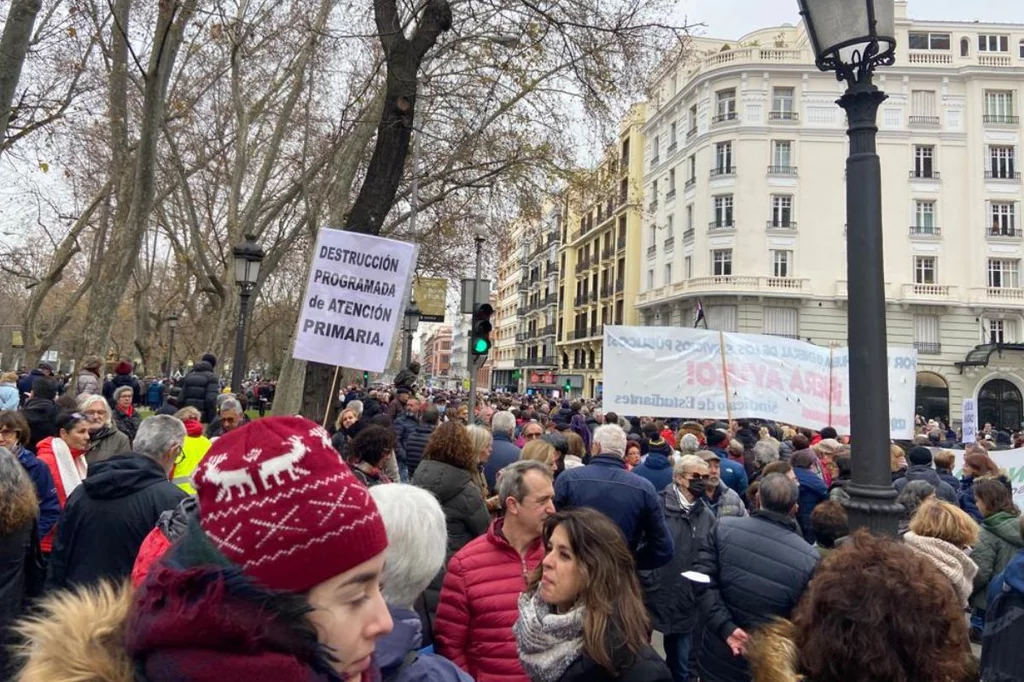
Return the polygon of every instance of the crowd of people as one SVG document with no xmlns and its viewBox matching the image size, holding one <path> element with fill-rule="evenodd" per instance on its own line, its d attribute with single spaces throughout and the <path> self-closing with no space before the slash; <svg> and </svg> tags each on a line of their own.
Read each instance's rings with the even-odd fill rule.
<svg viewBox="0 0 1024 682">
<path fill-rule="evenodd" d="M 28 682 L 71 680 L 219 680 L 239 675 L 280 681 L 675 682 L 940 680 L 944 682 L 1020 680 L 1024 671 L 1024 539 L 1008 478 L 991 459 L 985 441 L 969 448 L 958 479 L 946 433 L 923 424 L 920 440 L 891 450 L 893 488 L 905 510 L 898 539 L 850 531 L 844 503 L 856 446 L 827 426 L 818 431 L 750 421 L 670 420 L 605 412 L 595 402 L 551 400 L 542 396 L 482 395 L 472 415 L 461 395 L 417 387 L 415 370 L 401 373 L 393 386 L 349 386 L 328 429 L 300 417 L 247 417 L 244 397 L 223 393 L 210 355 L 180 381 L 178 403 L 143 419 L 134 406 L 141 389 L 123 379 L 106 394 L 99 374 L 60 394 L 56 380 L 42 372 L 33 378 L 28 399 L 0 413 L 0 626 L 3 638 L 0 677 Z M 972 655 L 971 639 L 982 644 L 980 661 Z"/>
</svg>

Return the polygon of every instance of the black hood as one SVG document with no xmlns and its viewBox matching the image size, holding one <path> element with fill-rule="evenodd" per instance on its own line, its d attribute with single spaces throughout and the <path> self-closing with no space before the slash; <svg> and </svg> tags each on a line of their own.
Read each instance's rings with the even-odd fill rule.
<svg viewBox="0 0 1024 682">
<path fill-rule="evenodd" d="M 45 398 L 32 398 L 26 402 L 22 411 L 36 413 L 43 416 L 55 417 L 59 410 L 57 406 L 53 400 Z"/>
<path fill-rule="evenodd" d="M 208 362 L 204 361 L 200 361 L 193 366 L 192 372 L 213 372 L 213 368 Z"/>
<path fill-rule="evenodd" d="M 168 481 L 168 475 L 156 461 L 142 455 L 131 453 L 113 457 L 90 466 L 87 477 L 82 484 L 89 497 L 95 499 L 116 499 L 126 497 L 162 481 Z"/>
</svg>

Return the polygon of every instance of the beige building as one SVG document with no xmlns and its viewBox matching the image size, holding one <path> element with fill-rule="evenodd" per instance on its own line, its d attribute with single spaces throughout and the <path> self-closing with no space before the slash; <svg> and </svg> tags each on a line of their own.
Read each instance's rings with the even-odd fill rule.
<svg viewBox="0 0 1024 682">
<path fill-rule="evenodd" d="M 641 104 L 633 107 L 622 123 L 617 143 L 610 147 L 599 165 L 581 185 L 570 193 L 570 213 L 562 229 L 559 288 L 561 292 L 557 348 L 562 387 L 568 377 L 573 396 L 596 397 L 601 395 L 603 330 L 605 324 L 637 325 L 635 301 L 640 278 L 644 158 L 644 140 L 642 130 L 645 120 L 645 107 Z"/>
<path fill-rule="evenodd" d="M 645 126 L 645 202 L 638 308 L 646 325 L 691 325 L 696 301 L 701 301 L 712 329 L 782 335 L 827 345 L 846 343 L 845 159 L 848 151 L 844 112 L 834 103 L 846 86 L 816 69 L 803 25 L 763 29 L 734 41 L 696 39 L 687 59 L 658 75 Z M 1015 158 L 1021 150 L 1020 110 L 1024 93 L 1024 26 L 908 20 L 905 3 L 897 2 L 897 64 L 877 70 L 874 82 L 889 95 L 878 111 L 878 152 L 881 160 L 888 338 L 891 344 L 917 347 L 919 354 L 918 403 L 930 417 L 959 419 L 963 398 L 977 398 L 980 419 L 1008 428 L 1021 424 L 1024 383 L 1024 289 L 1022 278 L 1021 175 Z"/>
<path fill-rule="evenodd" d="M 499 389 L 511 392 L 519 391 L 519 373 L 515 364 L 517 343 L 516 336 L 518 328 L 519 289 L 523 271 L 518 244 L 522 240 L 528 222 L 518 221 L 512 227 L 505 240 L 499 247 L 500 255 L 497 270 L 497 295 L 493 321 L 494 332 L 491 356 L 492 368 L 490 387 L 493 391 Z"/>
</svg>

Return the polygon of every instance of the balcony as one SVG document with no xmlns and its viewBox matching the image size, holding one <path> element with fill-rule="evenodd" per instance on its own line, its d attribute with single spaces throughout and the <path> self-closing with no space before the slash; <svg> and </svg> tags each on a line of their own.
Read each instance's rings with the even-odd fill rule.
<svg viewBox="0 0 1024 682">
<path fill-rule="evenodd" d="M 1014 115 L 1002 114 L 983 114 L 983 123 L 987 125 L 1011 125 L 1015 126 L 1019 124 L 1019 117 Z"/>
<path fill-rule="evenodd" d="M 688 241 L 694 239 L 695 235 L 695 229 L 691 228 L 684 231 L 682 236 L 684 241 Z"/>
<path fill-rule="evenodd" d="M 589 293 L 589 299 L 590 303 L 597 302 L 599 298 L 598 291 L 596 288 Z"/>
<path fill-rule="evenodd" d="M 917 179 L 940 180 L 940 172 L 926 169 L 921 169 L 919 170 L 913 170 L 909 171 L 909 178 L 913 180 Z"/>
<path fill-rule="evenodd" d="M 789 277 L 768 277 L 762 278 L 766 287 L 770 289 L 778 289 L 799 291 L 803 289 L 806 280 Z"/>
<path fill-rule="evenodd" d="M 617 239 L 616 246 L 617 251 L 621 251 L 625 250 L 626 246 L 626 240 L 625 236 L 621 236 Z"/>
<path fill-rule="evenodd" d="M 697 134 L 697 127 L 692 127 L 687 131 L 686 136 L 686 140 L 689 141 L 694 138 Z"/>
<path fill-rule="evenodd" d="M 652 157 L 651 162 L 650 164 L 652 168 L 657 166 L 660 162 L 660 155 L 656 155 Z"/>
<path fill-rule="evenodd" d="M 912 64 L 939 65 L 948 65 L 952 64 L 952 54 L 949 52 L 945 52 L 928 50 L 920 52 L 910 52 L 908 55 L 908 63 Z"/>
<path fill-rule="evenodd" d="M 1009 55 L 987 54 L 978 54 L 978 62 L 980 66 L 1001 67 L 1006 67 L 1011 66 L 1011 59 Z"/>
<path fill-rule="evenodd" d="M 615 246 L 609 245 L 602 249 L 601 254 L 601 260 L 606 260 L 613 257 L 616 251 Z"/>
<path fill-rule="evenodd" d="M 671 236 L 664 240 L 663 245 L 663 250 L 667 252 L 673 249 L 675 239 Z"/>
<path fill-rule="evenodd" d="M 796 221 L 788 220 L 775 220 L 771 219 L 766 222 L 766 228 L 769 230 L 791 230 L 795 231 L 797 227 Z"/>
<path fill-rule="evenodd" d="M 941 343 L 933 342 L 914 342 L 913 346 L 919 355 L 936 355 L 941 354 Z"/>
<path fill-rule="evenodd" d="M 541 337 L 551 336 L 555 336 L 555 325 L 551 324 L 553 325 L 548 325 L 541 329 L 540 334 Z"/>
<path fill-rule="evenodd" d="M 990 171 L 985 171 L 984 176 L 986 180 L 993 180 L 1014 181 L 1019 182 L 1021 179 L 1021 173 L 1007 170 L 1002 170 L 994 171 L 988 170 Z"/>
<path fill-rule="evenodd" d="M 912 283 L 902 285 L 902 299 L 906 300 L 917 299 L 948 299 L 950 295 L 956 291 L 956 287 L 949 285 L 945 285 L 930 283 Z"/>
<path fill-rule="evenodd" d="M 527 333 L 517 333 L 515 336 L 516 343 L 523 343 L 527 341 L 531 336 Z"/>
<path fill-rule="evenodd" d="M 549 294 L 542 300 L 541 305 L 545 306 L 557 304 L 557 294 Z"/>
<path fill-rule="evenodd" d="M 609 282 L 602 285 L 600 289 L 600 294 L 601 298 L 606 298 L 611 297 L 614 293 L 614 287 L 613 283 Z"/>
<path fill-rule="evenodd" d="M 576 265 L 575 269 L 576 273 L 580 273 L 584 271 L 589 268 L 589 262 L 587 258 L 582 258 Z"/>
<path fill-rule="evenodd" d="M 670 154 L 676 150 L 678 146 L 676 141 L 674 141 L 669 144 L 667 151 Z"/>
<path fill-rule="evenodd" d="M 648 258 L 652 258 L 656 255 L 657 251 L 656 245 L 652 245 L 647 248 L 647 254 Z"/>
<path fill-rule="evenodd" d="M 652 199 L 649 203 L 649 210 L 650 212 L 654 212 L 657 208 L 658 204 L 658 200 L 656 199 Z"/>
<path fill-rule="evenodd" d="M 597 324 L 599 325 L 594 325 L 589 328 L 588 333 L 588 337 L 599 337 L 603 336 L 604 324 Z"/>
<path fill-rule="evenodd" d="M 797 176 L 797 167 L 786 165 L 771 165 L 767 167 L 767 174 L 774 176 Z"/>
<path fill-rule="evenodd" d="M 521 292 L 522 292 L 526 291 L 529 287 L 529 282 L 524 280 L 518 283 L 517 290 Z"/>
<path fill-rule="evenodd" d="M 784 110 L 773 110 L 768 112 L 768 120 L 775 122 L 795 122 L 799 121 L 799 116 L 797 112 Z"/>
<path fill-rule="evenodd" d="M 939 116 L 928 116 L 912 115 L 908 117 L 908 125 L 912 128 L 930 128 L 934 129 L 940 127 L 940 120 Z"/>
<path fill-rule="evenodd" d="M 995 225 L 990 228 L 985 230 L 985 236 L 989 238 L 1000 239 L 1020 239 L 1022 236 L 1022 230 L 1015 228 Z"/>
<path fill-rule="evenodd" d="M 574 301 L 574 305 L 577 307 L 585 305 L 588 297 L 587 293 L 575 296 Z"/>
<path fill-rule="evenodd" d="M 710 172 L 710 177 L 713 179 L 719 177 L 728 177 L 735 176 L 735 167 L 733 166 L 724 167 L 712 168 Z"/>
<path fill-rule="evenodd" d="M 618 279 L 615 283 L 615 293 L 619 293 L 623 292 L 624 288 L 624 280 Z"/>
<path fill-rule="evenodd" d="M 736 122 L 738 118 L 737 112 L 733 111 L 723 113 L 712 116 L 711 123 L 713 126 L 723 124 L 729 122 Z"/>
<path fill-rule="evenodd" d="M 524 307 L 519 307 L 517 310 L 517 316 L 520 317 L 525 317 L 529 312 L 528 308 Z"/>
<path fill-rule="evenodd" d="M 668 191 L 667 190 L 665 197 L 667 202 L 668 201 L 674 199 L 676 195 L 676 191 L 674 188 Z"/>
<path fill-rule="evenodd" d="M 938 226 L 930 225 L 911 225 L 909 228 L 909 234 L 913 237 L 941 237 L 941 231 Z"/>
<path fill-rule="evenodd" d="M 725 293 L 723 292 L 770 296 L 786 296 L 809 293 L 809 279 L 795 278 L 782 278 L 749 276 L 718 275 L 692 278 L 638 294 L 637 305 L 659 299 L 673 297 Z"/>
<path fill-rule="evenodd" d="M 726 231 L 735 229 L 734 223 L 730 220 L 729 222 L 719 221 L 710 221 L 708 229 L 710 231 Z"/>
<path fill-rule="evenodd" d="M 1024 288 L 1014 287 L 980 287 L 971 289 L 971 301 L 978 303 L 991 303 L 1024 305 Z"/>
<path fill-rule="evenodd" d="M 585 231 L 581 229 L 576 230 L 571 234 L 570 239 L 571 242 L 574 242 L 580 238 L 585 234 Z"/>
</svg>

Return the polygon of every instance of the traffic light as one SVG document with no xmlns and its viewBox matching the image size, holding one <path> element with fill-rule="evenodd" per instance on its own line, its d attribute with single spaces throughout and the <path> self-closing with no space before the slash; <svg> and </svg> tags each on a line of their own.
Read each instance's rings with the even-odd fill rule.
<svg viewBox="0 0 1024 682">
<path fill-rule="evenodd" d="M 571 383 L 568 377 L 565 381 L 564 386 L 564 391 L 566 396 L 568 396 L 571 392 Z"/>
<path fill-rule="evenodd" d="M 472 356 L 478 357 L 487 355 L 491 347 L 491 341 L 490 334 L 492 330 L 492 326 L 490 319 L 494 312 L 493 308 L 489 303 L 475 304 L 472 320 L 470 343 L 470 352 Z"/>
<path fill-rule="evenodd" d="M 363 378 L 364 388 L 368 387 L 369 379 L 369 372 L 364 370 L 363 374 Z"/>
</svg>

